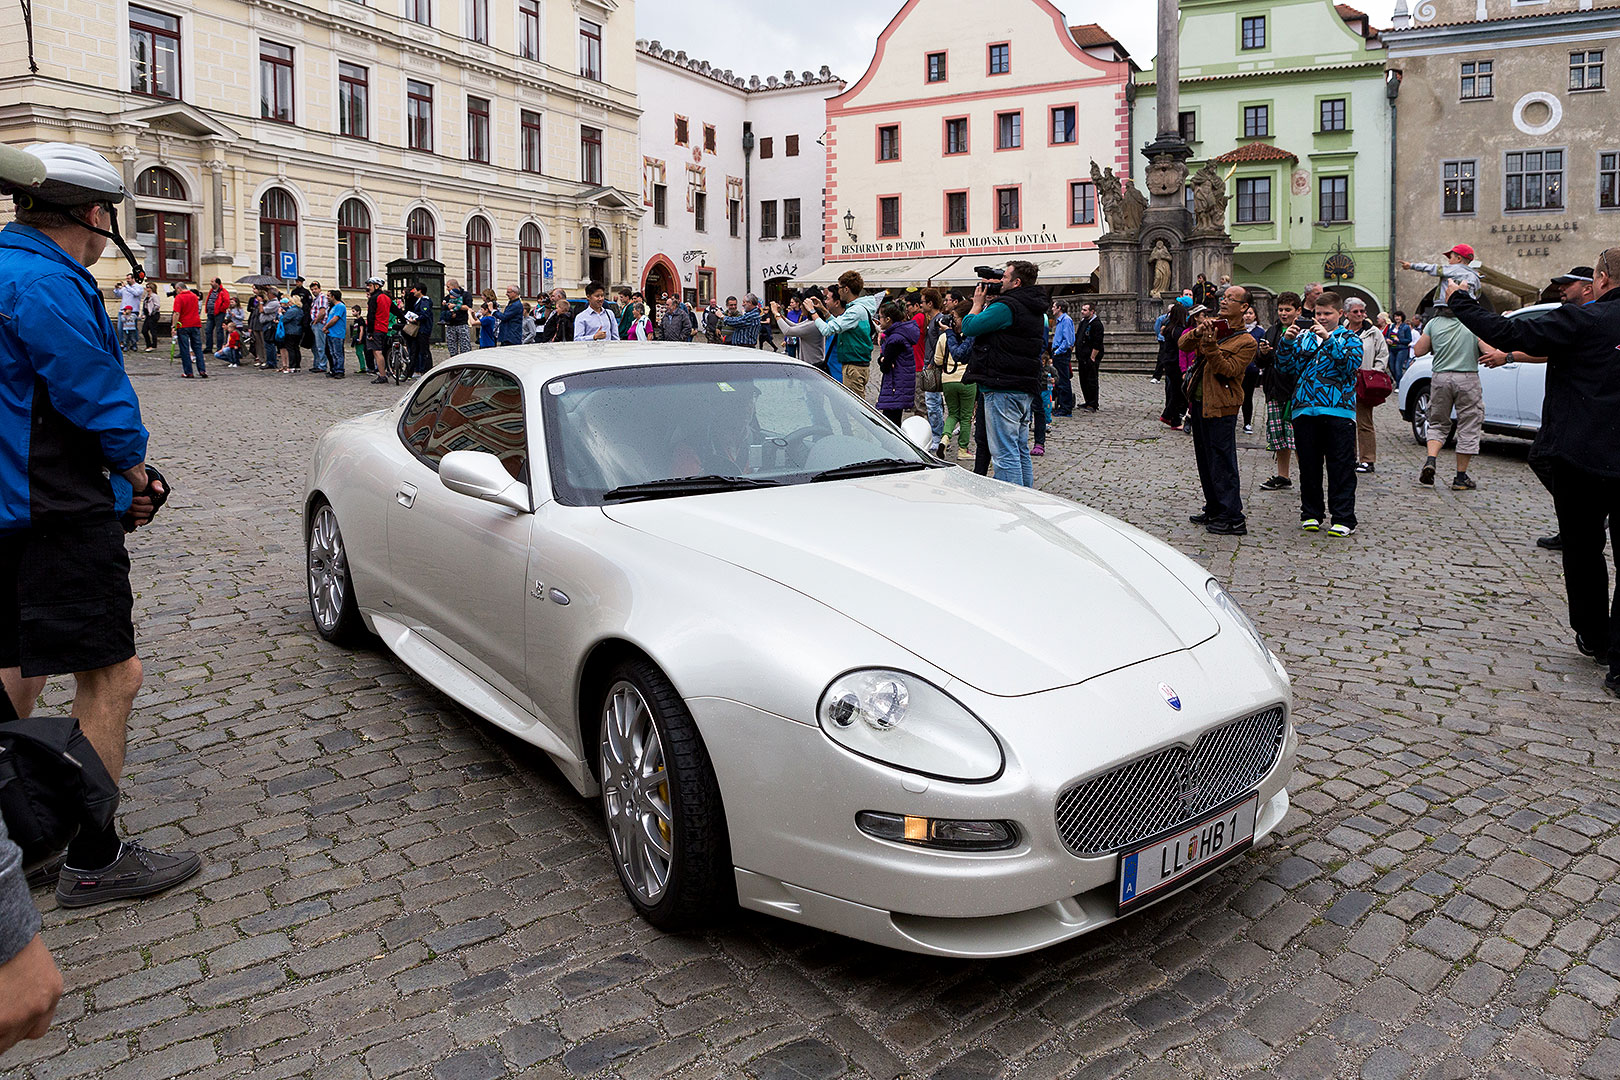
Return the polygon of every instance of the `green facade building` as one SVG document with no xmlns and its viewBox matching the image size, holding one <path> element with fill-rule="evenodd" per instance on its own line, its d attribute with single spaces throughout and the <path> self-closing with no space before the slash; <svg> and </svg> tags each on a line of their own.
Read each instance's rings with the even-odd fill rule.
<svg viewBox="0 0 1620 1080">
<path fill-rule="evenodd" d="M 1192 171 L 1212 161 L 1226 182 L 1228 231 L 1237 245 L 1233 281 L 1275 293 L 1338 278 L 1335 287 L 1381 311 L 1390 295 L 1391 131 L 1383 44 L 1363 13 L 1325 0 L 1181 0 L 1179 128 L 1193 149 Z M 1133 126 L 1137 133 L 1159 131 L 1155 99 L 1157 66 L 1138 75 Z"/>
</svg>

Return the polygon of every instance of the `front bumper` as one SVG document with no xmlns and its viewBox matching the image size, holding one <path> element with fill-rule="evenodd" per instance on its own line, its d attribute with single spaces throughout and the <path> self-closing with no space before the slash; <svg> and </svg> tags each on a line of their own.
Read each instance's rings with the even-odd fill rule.
<svg viewBox="0 0 1620 1080">
<path fill-rule="evenodd" d="M 980 785 L 931 780 L 853 755 L 828 739 L 819 727 L 787 720 L 726 699 L 698 698 L 688 701 L 714 763 L 725 804 L 740 905 L 833 932 L 905 950 L 960 957 L 1001 956 L 1042 948 L 1115 921 L 1116 855 L 1078 858 L 1064 846 L 1054 814 L 1058 794 L 1074 783 L 1243 715 L 1289 699 L 1285 677 L 1235 634 L 1222 634 L 1197 648 L 1124 668 L 1075 686 L 1020 698 L 994 698 L 954 683 L 946 688 L 977 713 L 1002 739 L 1007 761 L 1001 777 Z M 853 818 L 862 809 L 944 818 L 1012 820 L 1020 830 L 1019 844 L 1005 852 L 967 853 L 927 849 L 875 839 L 857 830 Z M 1282 752 L 1260 784 L 1256 844 L 1286 815 L 1297 738 L 1290 718 Z M 1177 687 L 1185 706 L 1173 712 L 1158 689 L 1161 682 Z"/>
</svg>

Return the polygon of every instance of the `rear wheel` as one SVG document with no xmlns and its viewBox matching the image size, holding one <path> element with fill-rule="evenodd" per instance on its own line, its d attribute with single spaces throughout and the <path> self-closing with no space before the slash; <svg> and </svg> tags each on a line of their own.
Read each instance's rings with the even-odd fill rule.
<svg viewBox="0 0 1620 1080">
<path fill-rule="evenodd" d="M 1426 382 L 1420 384 L 1415 390 L 1410 420 L 1411 428 L 1415 442 L 1420 445 L 1425 445 L 1427 441 L 1427 430 L 1428 426 L 1427 415 L 1430 398 L 1430 384 Z"/>
<path fill-rule="evenodd" d="M 734 880 L 722 802 L 711 763 L 693 719 L 668 679 L 648 660 L 621 663 L 608 678 L 601 704 L 599 759 L 604 813 L 614 864 L 629 900 L 645 920 L 662 929 L 675 930 L 701 924 L 734 904 Z"/>
<path fill-rule="evenodd" d="M 306 556 L 308 592 L 311 613 L 318 632 L 325 639 L 336 644 L 355 644 L 365 636 L 365 628 L 357 607 L 344 544 L 335 513 L 329 503 L 322 502 L 317 505 L 308 533 Z"/>
</svg>

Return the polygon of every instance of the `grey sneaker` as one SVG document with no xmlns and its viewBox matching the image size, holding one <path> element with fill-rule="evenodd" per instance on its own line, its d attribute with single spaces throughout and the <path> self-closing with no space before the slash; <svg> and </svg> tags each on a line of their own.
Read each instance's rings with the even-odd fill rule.
<svg viewBox="0 0 1620 1080">
<path fill-rule="evenodd" d="M 80 870 L 64 865 L 57 880 L 56 897 L 59 906 L 71 908 L 86 906 L 115 900 L 142 897 L 162 891 L 195 875 L 201 868 L 200 855 L 190 852 L 168 854 L 150 850 L 133 841 L 125 840 L 118 859 L 107 867 L 90 871 Z"/>
<path fill-rule="evenodd" d="M 59 852 L 45 858 L 38 863 L 26 869 L 25 874 L 26 884 L 31 891 L 53 885 L 57 882 L 61 868 L 65 861 L 65 852 Z"/>
</svg>

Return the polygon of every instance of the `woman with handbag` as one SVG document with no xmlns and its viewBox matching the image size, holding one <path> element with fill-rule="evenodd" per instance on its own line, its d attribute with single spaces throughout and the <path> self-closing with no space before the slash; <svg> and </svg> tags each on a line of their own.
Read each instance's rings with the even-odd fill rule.
<svg viewBox="0 0 1620 1080">
<path fill-rule="evenodd" d="M 1374 474 L 1377 455 L 1376 431 L 1371 410 L 1386 399 L 1394 389 L 1389 374 L 1389 348 L 1382 332 L 1368 319 L 1365 302 L 1357 297 L 1345 301 L 1345 325 L 1362 343 L 1364 358 L 1357 382 L 1356 407 L 1358 459 L 1356 471 L 1363 474 Z"/>
<path fill-rule="evenodd" d="M 289 297 L 281 309 L 276 333 L 281 351 L 282 364 L 280 371 L 289 374 L 301 371 L 301 342 L 306 323 L 300 298 L 295 295 Z"/>
</svg>

